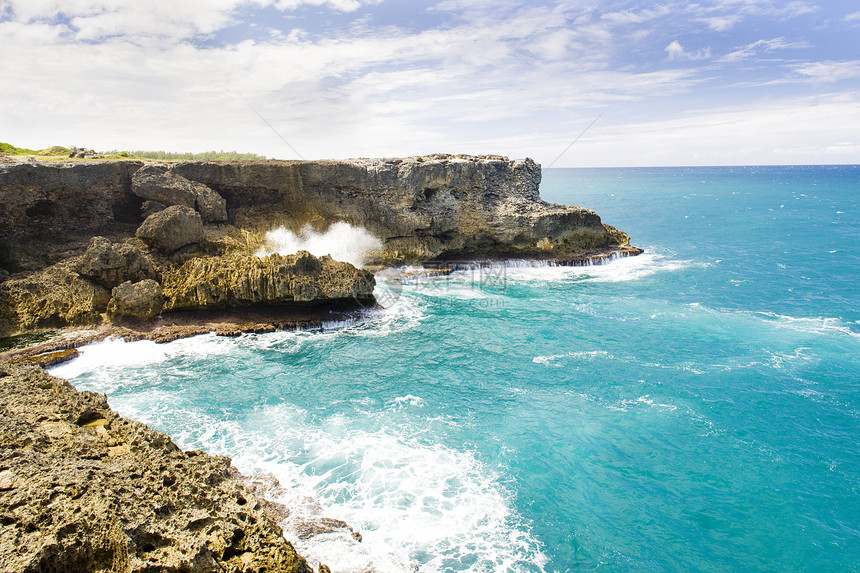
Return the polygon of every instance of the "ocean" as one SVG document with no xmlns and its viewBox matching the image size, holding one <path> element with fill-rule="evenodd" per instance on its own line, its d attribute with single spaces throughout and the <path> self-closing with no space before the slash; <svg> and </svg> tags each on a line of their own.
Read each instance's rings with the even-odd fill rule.
<svg viewBox="0 0 860 573">
<path fill-rule="evenodd" d="M 51 370 L 81 389 L 106 393 L 115 410 L 170 434 L 180 446 L 230 456 L 242 472 L 275 475 L 286 488 L 277 498 L 294 508 L 284 533 L 313 564 L 324 562 L 337 572 L 481 571 L 860 571 L 860 173 L 860 166 L 544 170 L 543 199 L 592 208 L 647 252 L 593 267 L 562 268 L 519 263 L 456 271 L 449 276 L 379 277 L 378 293 L 385 307 L 354 323 L 333 323 L 315 331 L 246 335 L 233 339 L 206 335 L 162 345 L 110 340 L 84 348 L 80 358 Z M 361 543 L 342 531 L 301 540 L 290 524 L 316 514 L 344 520 L 362 533 Z"/>
</svg>

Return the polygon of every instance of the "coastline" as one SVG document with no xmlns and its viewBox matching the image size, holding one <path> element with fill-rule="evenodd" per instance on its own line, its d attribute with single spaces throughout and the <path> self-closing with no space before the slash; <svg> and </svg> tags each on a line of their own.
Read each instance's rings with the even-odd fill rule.
<svg viewBox="0 0 860 573">
<path fill-rule="evenodd" d="M 64 526 L 81 532 L 73 546 L 87 547 L 87 558 L 112 561 L 114 570 L 135 571 L 177 562 L 190 570 L 214 563 L 228 571 L 260 570 L 311 571 L 306 562 L 294 553 L 275 523 L 290 512 L 246 491 L 229 459 L 179 450 L 165 435 L 110 411 L 106 397 L 81 391 L 41 370 L 75 358 L 79 347 L 112 338 L 166 342 L 213 332 L 218 336 L 311 329 L 360 320 L 378 306 L 373 296 L 375 280 L 371 271 L 302 250 L 296 254 L 256 256 L 268 230 L 285 225 L 294 230 L 313 221 L 320 228 L 341 221 L 381 238 L 382 249 L 372 256 L 367 267 L 382 269 L 422 263 L 430 275 L 515 261 L 548 266 L 587 266 L 641 253 L 623 232 L 602 223 L 597 214 L 584 208 L 549 204 L 539 198 L 540 167 L 530 160 L 511 160 L 497 156 L 456 156 L 441 154 L 417 158 L 315 162 L 175 163 L 110 162 L 0 165 L 0 192 L 9 200 L 1 217 L 7 224 L 0 235 L 0 333 L 15 334 L 0 355 L 0 377 L 14 407 L 3 412 L 0 422 L 25 432 L 19 443 L 7 436 L 0 446 L 6 457 L 0 472 L 0 496 L 19 498 L 26 479 L 53 484 L 57 462 L 72 471 L 107 471 L 117 479 L 89 488 L 97 507 L 107 498 L 139 486 L 143 492 L 107 521 L 109 533 L 59 521 L 35 526 L 17 516 L 2 521 L 4 550 L 12 554 L 8 539 L 22 540 L 37 530 L 43 543 L 18 560 L 20 572 L 38 561 L 72 559 Z M 198 528 L 194 519 L 169 524 L 170 533 L 149 531 L 164 524 L 149 513 L 161 494 L 148 492 L 164 471 L 199 465 L 216 469 L 187 476 L 187 487 L 196 491 L 215 485 L 242 505 L 211 517 L 213 498 L 187 497 L 173 502 L 169 515 L 196 513 L 207 526 Z M 344 522 L 319 516 L 300 527 L 309 536 L 340 530 L 360 541 L 361 536 Z M 3 506 L 44 521 L 42 505 L 4 500 Z M 152 456 L 165 458 L 152 472 L 116 469 L 132 459 L 147 468 Z M 244 479 L 259 494 L 277 485 L 262 477 Z M 253 507 L 255 528 L 246 529 L 246 505 Z M 54 398 L 71 405 L 59 412 L 51 403 Z M 99 567 L 95 561 L 84 561 L 83 572 Z M 34 462 L 18 466 L 21 451 Z M 13 398 L 30 395 L 32 404 Z M 162 488 L 177 483 L 165 478 Z"/>
</svg>

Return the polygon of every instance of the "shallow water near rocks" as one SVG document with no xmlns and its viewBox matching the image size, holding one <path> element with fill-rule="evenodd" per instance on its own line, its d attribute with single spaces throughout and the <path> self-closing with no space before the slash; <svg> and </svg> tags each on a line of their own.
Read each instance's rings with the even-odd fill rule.
<svg viewBox="0 0 860 573">
<path fill-rule="evenodd" d="M 860 561 L 860 311 L 856 284 L 860 274 L 859 167 L 725 168 L 545 170 L 541 196 L 550 201 L 585 205 L 628 234 L 647 254 L 594 267 L 560 268 L 512 264 L 434 277 L 416 275 L 404 281 L 379 279 L 387 308 L 361 323 L 309 332 L 283 332 L 226 339 L 208 335 L 162 345 L 108 341 L 82 349 L 81 358 L 51 370 L 83 389 L 106 392 L 114 409 L 170 434 L 180 446 L 229 455 L 243 472 L 274 474 L 290 492 L 282 496 L 298 517 L 319 514 L 347 521 L 364 536 L 361 544 L 342 531 L 301 540 L 286 521 L 285 534 L 312 563 L 324 562 L 336 571 L 558 571 L 602 569 L 609 571 L 813 571 L 856 570 Z"/>
</svg>

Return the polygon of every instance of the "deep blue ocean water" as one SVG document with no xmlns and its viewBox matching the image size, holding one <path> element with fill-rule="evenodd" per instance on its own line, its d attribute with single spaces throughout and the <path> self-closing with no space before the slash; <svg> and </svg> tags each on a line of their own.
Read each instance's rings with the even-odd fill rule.
<svg viewBox="0 0 860 573">
<path fill-rule="evenodd" d="M 275 474 L 289 490 L 280 494 L 299 517 L 320 514 L 345 520 L 363 533 L 363 543 L 339 532 L 302 542 L 284 522 L 286 535 L 314 563 L 322 561 L 337 571 L 748 571 L 860 571 L 860 215 L 860 166 L 545 170 L 541 194 L 546 200 L 592 207 L 605 221 L 626 231 L 647 254 L 588 268 L 507 266 L 397 282 L 380 278 L 380 298 L 388 307 L 365 322 L 310 332 L 248 335 L 232 340 L 206 335 L 165 345 L 111 341 L 85 348 L 81 358 L 53 370 L 80 388 L 107 393 L 114 409 L 169 433 L 183 447 L 229 455 L 243 472 Z"/>
</svg>

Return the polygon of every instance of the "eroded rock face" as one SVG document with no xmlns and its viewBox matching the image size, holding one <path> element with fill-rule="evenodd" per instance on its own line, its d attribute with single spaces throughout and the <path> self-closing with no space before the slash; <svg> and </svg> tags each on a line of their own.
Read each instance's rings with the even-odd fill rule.
<svg viewBox="0 0 860 573">
<path fill-rule="evenodd" d="M 190 207 L 174 205 L 149 216 L 137 230 L 135 235 L 152 247 L 167 253 L 171 253 L 184 246 L 202 242 L 204 238 L 203 223 L 199 214 Z"/>
<path fill-rule="evenodd" d="M 112 297 L 107 306 L 107 312 L 112 318 L 144 320 L 149 319 L 161 313 L 163 305 L 163 299 L 161 286 L 156 280 L 147 279 L 134 283 L 127 281 L 112 289 Z"/>
<path fill-rule="evenodd" d="M 579 207 L 548 204 L 539 198 L 540 166 L 529 159 L 513 160 L 498 156 L 456 156 L 440 154 L 400 159 L 363 159 L 334 161 L 247 162 L 239 163 L 192 162 L 174 165 L 171 171 L 215 189 L 231 206 L 231 223 L 240 227 L 264 232 L 280 224 L 296 230 L 308 222 L 320 230 L 339 220 L 363 227 L 382 240 L 385 247 L 378 263 L 415 262 L 443 258 L 561 255 L 628 244 L 628 235 L 603 224 L 595 212 Z"/>
<path fill-rule="evenodd" d="M 182 205 L 198 210 L 204 222 L 222 222 L 227 220 L 226 203 L 223 198 L 210 188 L 200 183 L 190 181 L 161 165 L 147 165 L 136 172 L 132 178 L 132 192 L 143 199 L 169 206 L 174 205 Z"/>
<path fill-rule="evenodd" d="M 164 274 L 162 286 L 165 299 L 164 310 L 195 309 L 213 309 L 233 307 L 279 305 L 345 299 L 371 302 L 375 280 L 370 272 L 357 269 L 351 265 L 325 257 L 317 258 L 304 250 L 295 255 L 284 256 L 275 254 L 263 258 L 241 255 L 195 258 Z"/>
<path fill-rule="evenodd" d="M 262 503 L 237 481 L 238 475 L 227 458 L 180 450 L 167 436 L 112 412 L 103 395 L 76 391 L 68 382 L 52 377 L 33 366 L 0 364 L 0 562 L 5 573 L 44 572 L 85 573 L 100 571 L 139 573 L 151 571 L 224 572 L 269 571 L 308 573 L 312 570 L 283 537 L 280 528 L 266 516 Z"/>
<path fill-rule="evenodd" d="M 148 255 L 135 246 L 126 244 L 116 244 L 103 237 L 94 237 L 75 269 L 79 274 L 109 289 L 127 281 L 137 282 L 146 279 L 158 279 L 159 275 Z"/>
<path fill-rule="evenodd" d="M 77 325 L 95 324 L 101 321 L 101 313 L 105 311 L 111 295 L 107 289 L 82 277 L 73 270 L 74 260 L 61 263 L 23 278 L 9 280 L 0 284 L 0 336 L 6 336 L 14 333 L 38 328 Z"/>
</svg>

